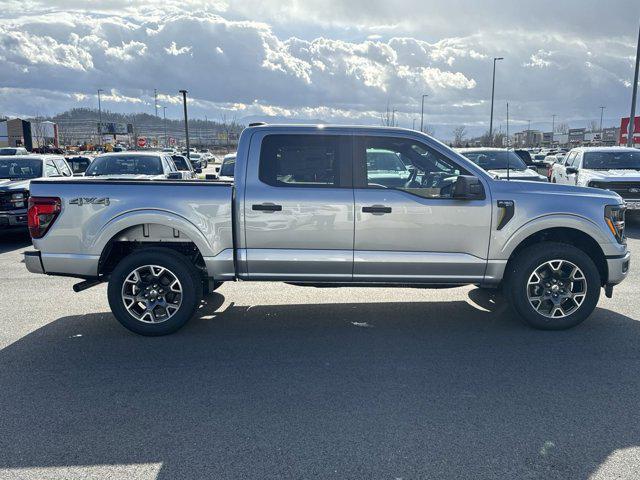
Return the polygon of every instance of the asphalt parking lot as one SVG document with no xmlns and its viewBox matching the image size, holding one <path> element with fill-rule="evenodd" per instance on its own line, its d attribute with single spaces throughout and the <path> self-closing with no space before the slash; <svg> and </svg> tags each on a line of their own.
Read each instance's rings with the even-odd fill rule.
<svg viewBox="0 0 640 480">
<path fill-rule="evenodd" d="M 74 279 L 31 275 L 24 268 L 21 253 L 31 244 L 25 235 L 0 235 L 0 478 L 137 478 L 144 479 L 339 478 L 412 479 L 416 478 L 529 479 L 617 478 L 638 479 L 640 472 L 640 222 L 632 219 L 628 230 L 629 244 L 634 254 L 630 278 L 615 290 L 614 299 L 602 298 L 593 316 L 578 328 L 562 332 L 531 331 L 512 316 L 502 300 L 470 287 L 442 290 L 394 289 L 317 289 L 275 284 L 225 284 L 203 304 L 196 318 L 175 335 L 158 338 L 139 337 L 122 328 L 109 313 L 104 285 L 76 294 L 71 289 Z"/>
</svg>

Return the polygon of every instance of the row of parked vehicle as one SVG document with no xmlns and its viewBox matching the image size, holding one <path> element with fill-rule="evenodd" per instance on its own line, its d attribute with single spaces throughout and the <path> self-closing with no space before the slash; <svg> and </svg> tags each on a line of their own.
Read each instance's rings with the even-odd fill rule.
<svg viewBox="0 0 640 480">
<path fill-rule="evenodd" d="M 214 157 L 201 152 L 178 152 L 173 150 L 163 151 L 123 151 L 98 154 L 85 153 L 67 156 L 51 154 L 31 154 L 22 147 L 0 149 L 0 226 L 2 230 L 27 227 L 27 203 L 30 193 L 30 184 L 33 179 L 54 178 L 87 177 L 105 179 L 151 180 L 196 180 L 210 162 L 216 162 Z M 217 164 L 213 174 L 207 174 L 207 179 L 216 179 L 222 181 L 232 181 L 235 154 L 225 156 L 222 166 Z"/>
</svg>

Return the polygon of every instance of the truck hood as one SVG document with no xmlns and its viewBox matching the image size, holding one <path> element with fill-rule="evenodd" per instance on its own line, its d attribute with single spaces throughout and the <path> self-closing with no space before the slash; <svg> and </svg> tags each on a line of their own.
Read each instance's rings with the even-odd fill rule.
<svg viewBox="0 0 640 480">
<path fill-rule="evenodd" d="M 623 203 L 622 198 L 616 193 L 612 191 L 596 188 L 584 187 L 545 182 L 516 182 L 496 181 L 494 190 L 500 194 L 507 194 L 510 192 L 524 194 L 558 196 L 587 197 L 592 198 L 600 198 L 608 203 L 615 204 L 619 204 Z"/>
<path fill-rule="evenodd" d="M 0 192 L 14 191 L 18 191 L 29 190 L 30 180 L 18 180 L 0 179 Z"/>
<path fill-rule="evenodd" d="M 508 176 L 512 180 L 518 180 L 541 181 L 547 181 L 546 177 L 541 176 L 535 171 L 529 168 L 523 170 L 510 170 L 507 176 L 507 169 L 491 170 L 487 171 L 495 177 L 502 180 L 506 180 Z"/>
<path fill-rule="evenodd" d="M 623 170 L 617 170 L 613 169 L 609 170 L 598 170 L 584 169 L 580 172 L 587 176 L 591 179 L 603 181 L 625 181 L 640 182 L 640 170 L 631 170 L 627 169 Z"/>
</svg>

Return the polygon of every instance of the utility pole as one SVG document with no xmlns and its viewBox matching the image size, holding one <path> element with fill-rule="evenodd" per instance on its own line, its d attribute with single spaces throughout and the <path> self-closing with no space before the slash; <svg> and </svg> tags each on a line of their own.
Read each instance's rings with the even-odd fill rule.
<svg viewBox="0 0 640 480">
<path fill-rule="evenodd" d="M 602 132 L 603 128 L 603 113 L 606 107 L 604 106 L 600 106 L 602 107 L 598 107 L 601 109 L 600 122 L 600 132 Z"/>
<path fill-rule="evenodd" d="M 491 107 L 490 122 L 489 135 L 490 147 L 493 143 L 493 120 L 494 104 L 495 84 L 496 62 L 505 59 L 502 57 L 493 57 L 493 69 L 492 86 Z"/>
<path fill-rule="evenodd" d="M 157 94 L 157 89 L 154 89 L 154 100 L 155 116 L 158 117 L 158 111 Z"/>
<path fill-rule="evenodd" d="M 424 123 L 424 102 L 425 98 L 429 96 L 428 94 L 424 94 L 422 95 L 421 110 L 421 117 L 420 128 L 420 132 L 423 133 Z"/>
<path fill-rule="evenodd" d="M 527 140 L 528 147 L 531 147 L 533 142 L 532 143 L 531 136 L 531 120 L 528 120 Z"/>
<path fill-rule="evenodd" d="M 190 161 L 190 146 L 189 137 L 188 124 L 187 101 L 187 90 L 180 90 L 179 93 L 181 93 L 183 97 L 184 120 L 185 124 L 185 132 L 186 142 L 187 156 Z"/>
<path fill-rule="evenodd" d="M 412 120 L 412 130 L 415 130 L 415 126 L 416 120 L 414 117 Z"/>
<path fill-rule="evenodd" d="M 164 143 L 166 149 L 168 146 L 167 133 L 166 114 L 166 106 L 163 106 L 163 113 L 164 133 Z"/>
<path fill-rule="evenodd" d="M 99 119 L 98 127 L 99 143 L 101 146 L 103 142 L 102 135 L 102 122 L 101 101 L 101 93 L 103 92 L 102 88 L 97 90 L 98 98 Z"/>
<path fill-rule="evenodd" d="M 639 29 L 636 57 L 635 70 L 633 88 L 632 99 L 631 112 L 630 114 L 627 144 L 628 147 L 633 147 L 634 143 L 634 137 L 633 139 L 635 120 L 635 113 L 637 98 L 638 80 L 640 65 L 640 31 Z"/>
<path fill-rule="evenodd" d="M 508 149 L 510 145 L 509 130 L 509 104 L 507 101 L 506 106 L 506 133 L 507 145 L 507 149 Z"/>
<path fill-rule="evenodd" d="M 552 116 L 552 136 L 555 132 L 555 120 L 557 116 L 558 115 L 554 114 Z"/>
</svg>

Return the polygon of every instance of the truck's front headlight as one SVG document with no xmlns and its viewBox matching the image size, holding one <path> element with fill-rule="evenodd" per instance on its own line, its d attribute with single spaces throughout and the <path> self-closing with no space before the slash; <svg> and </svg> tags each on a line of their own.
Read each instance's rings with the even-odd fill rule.
<svg viewBox="0 0 640 480">
<path fill-rule="evenodd" d="M 28 197 L 28 195 L 24 192 L 20 192 L 18 193 L 13 193 L 11 196 L 11 202 L 14 206 L 16 208 L 26 208 L 26 201 Z"/>
<path fill-rule="evenodd" d="M 605 207 L 605 221 L 611 232 L 619 243 L 622 244 L 626 242 L 625 233 L 625 215 L 626 207 L 623 205 L 609 205 Z"/>
</svg>

